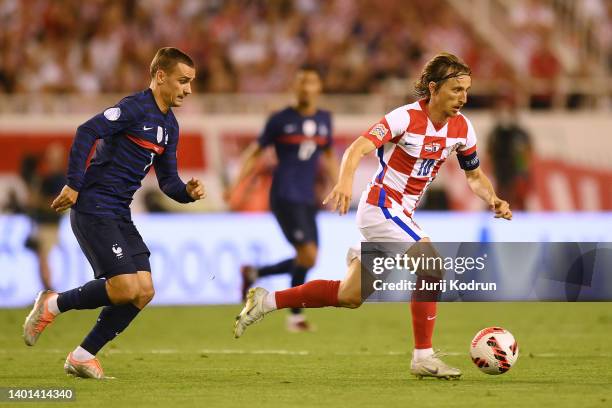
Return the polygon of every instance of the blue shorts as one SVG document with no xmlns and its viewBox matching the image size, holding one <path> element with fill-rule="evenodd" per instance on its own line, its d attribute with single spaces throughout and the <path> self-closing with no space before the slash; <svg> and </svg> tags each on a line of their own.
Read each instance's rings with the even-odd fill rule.
<svg viewBox="0 0 612 408">
<path fill-rule="evenodd" d="M 83 252 L 94 270 L 95 279 L 103 278 L 107 279 L 117 275 L 135 273 L 139 271 L 151 271 L 149 260 L 150 252 L 132 221 L 129 217 L 123 217 L 119 219 L 114 219 L 109 217 L 83 213 L 72 209 L 70 213 L 71 227 Z"/>
<path fill-rule="evenodd" d="M 310 242 L 318 243 L 318 233 L 316 221 L 317 208 L 313 205 L 301 203 L 297 203 L 276 199 L 270 200 L 270 207 L 286 238 L 291 244 L 296 245 L 304 244 Z"/>
</svg>

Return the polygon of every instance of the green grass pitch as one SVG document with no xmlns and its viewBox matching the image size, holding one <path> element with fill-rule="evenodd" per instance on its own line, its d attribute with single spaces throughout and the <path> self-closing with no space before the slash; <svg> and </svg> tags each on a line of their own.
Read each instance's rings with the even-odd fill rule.
<svg viewBox="0 0 612 408">
<path fill-rule="evenodd" d="M 52 406 L 150 406 L 249 407 L 405 407 L 608 407 L 612 406 L 612 306 L 608 303 L 470 303 L 472 304 L 440 304 L 434 346 L 450 353 L 448 362 L 461 368 L 465 375 L 458 381 L 428 379 L 418 380 L 409 375 L 410 350 L 412 346 L 409 307 L 405 304 L 368 304 L 357 310 L 323 309 L 309 311 L 308 316 L 318 329 L 315 333 L 291 334 L 284 330 L 285 312 L 276 312 L 250 328 L 239 341 L 232 338 L 233 319 L 241 306 L 181 307 L 153 307 L 145 310 L 131 326 L 100 353 L 100 359 L 107 375 L 118 378 L 106 381 L 75 379 L 64 375 L 62 367 L 66 354 L 78 344 L 96 319 L 97 311 L 73 311 L 61 316 L 41 337 L 34 348 L 25 347 L 21 339 L 21 326 L 27 310 L 0 310 L 0 387 L 71 387 L 75 389 L 76 403 L 56 404 Z M 502 376 L 488 376 L 478 371 L 468 357 L 469 342 L 478 329 L 498 324 L 512 331 L 520 344 L 520 357 L 514 368 Z"/>
</svg>

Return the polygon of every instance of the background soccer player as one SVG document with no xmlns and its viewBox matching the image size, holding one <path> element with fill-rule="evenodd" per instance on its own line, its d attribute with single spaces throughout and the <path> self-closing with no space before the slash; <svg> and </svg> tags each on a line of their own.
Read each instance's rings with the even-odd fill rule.
<svg viewBox="0 0 612 408">
<path fill-rule="evenodd" d="M 169 196 L 182 204 L 205 198 L 204 187 L 200 181 L 193 178 L 186 184 L 178 177 L 176 153 L 179 135 L 178 123 L 171 109 L 182 105 L 184 98 L 191 94 L 191 82 L 195 76 L 194 64 L 191 58 L 176 48 L 162 48 L 156 54 L 150 66 L 151 81 L 149 89 L 124 98 L 117 104 L 79 126 L 71 149 L 66 185 L 51 205 L 58 213 L 71 207 L 71 226 L 80 246 L 94 270 L 95 279 L 82 286 L 59 294 L 48 290 L 39 293 L 33 307 L 24 324 L 24 339 L 27 345 L 33 346 L 44 329 L 61 313 L 74 309 L 92 309 L 103 307 L 96 324 L 80 345 L 68 355 L 64 367 L 68 374 L 89 378 L 104 378 L 103 370 L 95 356 L 102 347 L 125 329 L 154 296 L 154 290 L 149 261 L 150 252 L 132 221 L 129 207 L 134 193 L 149 170 L 153 165 L 161 190 Z M 97 141 L 90 166 L 86 167 L 88 155 Z"/>
<path fill-rule="evenodd" d="M 278 165 L 274 173 L 270 196 L 270 207 L 286 238 L 296 250 L 296 256 L 272 265 L 260 267 L 246 266 L 242 268 L 243 288 L 243 297 L 252 283 L 259 277 L 291 273 L 291 286 L 303 285 L 308 270 L 313 267 L 316 261 L 318 249 L 318 235 L 315 217 L 318 209 L 315 199 L 315 180 L 320 158 L 326 172 L 335 184 L 339 168 L 332 147 L 332 125 L 330 112 L 317 108 L 318 98 L 322 89 L 321 79 L 317 71 L 310 67 L 302 67 L 296 75 L 294 88 L 296 103 L 270 116 L 257 142 L 250 146 L 245 153 L 243 164 L 235 184 L 239 184 L 251 173 L 259 156 L 266 147 L 274 145 L 278 159 Z M 287 326 L 290 331 L 306 331 L 310 328 L 299 307 L 292 307 Z"/>
<path fill-rule="evenodd" d="M 361 198 L 357 213 L 357 223 L 366 242 L 421 242 L 433 253 L 428 236 L 413 220 L 412 216 L 420 199 L 435 177 L 441 165 L 453 151 L 457 151 L 457 158 L 472 191 L 486 202 L 497 218 L 511 219 L 512 215 L 508 203 L 498 198 L 489 180 L 480 168 L 476 148 L 476 134 L 469 120 L 458 112 L 467 101 L 467 93 L 471 85 L 471 72 L 468 66 L 454 55 L 442 53 L 430 60 L 424 68 L 415 87 L 420 100 L 393 110 L 351 144 L 344 154 L 338 183 L 324 201 L 344 215 L 349 209 L 354 174 L 361 159 L 376 149 L 380 164 L 379 169 Z M 272 293 L 260 288 L 249 289 L 246 305 L 236 320 L 234 337 L 239 337 L 249 325 L 260 320 L 267 313 L 276 309 L 291 307 L 314 307 L 335 306 L 355 308 L 362 304 L 361 289 L 361 263 L 359 250 L 351 249 L 348 256 L 349 266 L 347 276 L 343 281 L 315 280 L 300 286 Z M 414 345 L 411 373 L 420 377 L 427 376 L 450 378 L 460 378 L 460 370 L 446 365 L 432 349 L 432 338 L 437 311 L 435 302 L 415 292 L 411 304 L 413 323 Z M 419 280 L 432 280 L 432 276 L 419 276 Z"/>
</svg>

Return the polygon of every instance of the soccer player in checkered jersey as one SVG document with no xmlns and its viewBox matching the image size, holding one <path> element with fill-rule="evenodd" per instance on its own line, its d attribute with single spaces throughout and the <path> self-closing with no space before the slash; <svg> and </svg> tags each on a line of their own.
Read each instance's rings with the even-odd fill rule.
<svg viewBox="0 0 612 408">
<path fill-rule="evenodd" d="M 48 290 L 39 292 L 34 305 L 23 326 L 23 336 L 26 344 L 33 347 L 41 334 L 60 314 L 73 310 L 103 308 L 96 323 L 80 345 L 68 354 L 64 367 L 66 373 L 79 377 L 101 379 L 105 376 L 96 354 L 126 328 L 153 298 L 154 290 L 149 260 L 150 252 L 131 219 L 130 205 L 133 195 L 150 168 L 154 166 L 160 188 L 166 195 L 183 204 L 205 198 L 204 184 L 194 178 L 185 184 L 177 174 L 177 147 L 180 129 L 171 108 L 182 106 L 184 98 L 191 94 L 191 83 L 196 75 L 192 58 L 175 48 L 168 47 L 158 50 L 150 66 L 151 79 L 149 88 L 129 96 L 79 126 L 71 149 L 66 185 L 51 205 L 58 213 L 72 207 L 70 214 L 71 226 L 81 248 L 92 266 L 95 278 L 82 286 L 60 293 Z M 95 145 L 95 150 L 90 165 L 86 165 L 88 155 Z"/>
<path fill-rule="evenodd" d="M 487 204 L 497 218 L 512 219 L 512 213 L 507 202 L 497 196 L 489 180 L 480 168 L 476 148 L 476 136 L 472 124 L 459 111 L 466 102 L 471 82 L 471 69 L 456 56 L 441 52 L 426 64 L 415 87 L 420 100 L 393 110 L 350 145 L 343 155 L 338 183 L 323 202 L 342 215 L 348 211 L 354 174 L 361 158 L 376 150 L 380 165 L 366 191 L 362 194 L 356 217 L 361 234 L 366 242 L 420 242 L 420 247 L 431 246 L 428 236 L 412 219 L 418 202 L 448 156 L 455 150 L 460 167 L 464 170 L 470 189 Z M 356 308 L 362 304 L 361 287 L 361 264 L 359 250 L 350 249 L 347 258 L 349 265 L 346 277 L 343 281 L 317 280 L 285 290 L 270 293 L 261 288 L 253 288 L 248 292 L 246 305 L 235 321 L 235 337 L 240 337 L 248 326 L 262 319 L 265 314 L 278 309 L 294 307 L 315 308 L 329 306 Z M 414 348 L 410 372 L 418 377 L 460 378 L 461 371 L 444 363 L 432 349 L 432 337 L 437 314 L 435 301 L 419 301 L 415 291 L 411 304 L 413 324 Z"/>
</svg>

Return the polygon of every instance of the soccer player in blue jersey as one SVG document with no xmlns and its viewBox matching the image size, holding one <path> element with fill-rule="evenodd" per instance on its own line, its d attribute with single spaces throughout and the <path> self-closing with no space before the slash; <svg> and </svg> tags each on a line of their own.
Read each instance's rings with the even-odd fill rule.
<svg viewBox="0 0 612 408">
<path fill-rule="evenodd" d="M 58 213 L 72 207 L 70 218 L 72 229 L 95 274 L 95 279 L 77 288 L 60 293 L 46 290 L 39 293 L 32 310 L 25 320 L 23 334 L 26 345 L 33 346 L 42 332 L 59 314 L 75 309 L 90 309 L 103 308 L 93 328 L 78 347 L 68 355 L 63 368 L 69 374 L 86 378 L 103 379 L 104 374 L 99 362 L 95 356 L 102 347 L 122 332 L 155 295 L 149 261 L 150 252 L 132 221 L 129 206 L 135 193 L 150 168 L 154 166 L 159 185 L 163 192 L 178 202 L 186 203 L 205 198 L 204 185 L 194 177 L 186 184 L 178 177 L 176 152 L 179 135 L 179 127 L 171 108 L 181 106 L 185 97 L 191 94 L 191 83 L 196 74 L 192 58 L 175 48 L 166 47 L 157 52 L 150 66 L 151 81 L 149 89 L 124 98 L 116 105 L 95 116 L 78 127 L 70 154 L 66 185 L 51 205 Z M 95 143 L 95 152 L 87 168 L 87 158 Z"/>
<path fill-rule="evenodd" d="M 318 108 L 317 104 L 322 88 L 321 79 L 316 69 L 308 65 L 299 69 L 296 75 L 294 89 L 297 103 L 271 115 L 257 141 L 248 148 L 244 155 L 244 161 L 235 185 L 237 185 L 251 173 L 258 158 L 265 148 L 273 145 L 278 159 L 278 165 L 274 172 L 270 195 L 270 207 L 286 238 L 296 250 L 296 256 L 275 264 L 256 268 L 252 266 L 244 266 L 242 270 L 243 286 L 242 291 L 244 296 L 250 285 L 259 277 L 291 273 L 291 286 L 303 285 L 308 270 L 313 267 L 316 261 L 318 249 L 318 232 L 315 218 L 318 208 L 315 202 L 315 180 L 320 161 L 333 182 L 337 181 L 338 167 L 337 160 L 332 148 L 332 125 L 330 112 Z M 287 325 L 289 331 L 307 331 L 311 329 L 300 308 L 292 308 Z"/>
</svg>

